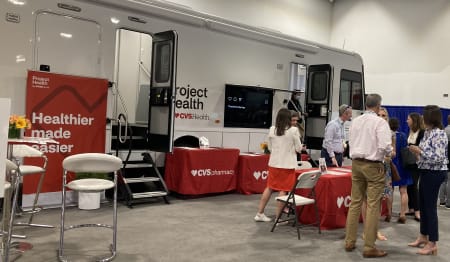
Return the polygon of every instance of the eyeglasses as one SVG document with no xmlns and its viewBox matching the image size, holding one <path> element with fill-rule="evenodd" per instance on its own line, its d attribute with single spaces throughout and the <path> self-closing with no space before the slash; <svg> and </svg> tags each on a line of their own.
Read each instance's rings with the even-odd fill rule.
<svg viewBox="0 0 450 262">
<path fill-rule="evenodd" d="M 383 114 L 378 114 L 379 117 L 387 117 L 387 115 Z"/>
</svg>

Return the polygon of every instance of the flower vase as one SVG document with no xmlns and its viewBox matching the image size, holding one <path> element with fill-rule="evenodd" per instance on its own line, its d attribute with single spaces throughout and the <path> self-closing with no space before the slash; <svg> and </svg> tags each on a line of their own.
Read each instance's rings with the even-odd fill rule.
<svg viewBox="0 0 450 262">
<path fill-rule="evenodd" d="M 8 138 L 16 139 L 20 138 L 23 133 L 22 134 L 22 129 L 14 128 L 9 128 L 8 134 Z"/>
</svg>

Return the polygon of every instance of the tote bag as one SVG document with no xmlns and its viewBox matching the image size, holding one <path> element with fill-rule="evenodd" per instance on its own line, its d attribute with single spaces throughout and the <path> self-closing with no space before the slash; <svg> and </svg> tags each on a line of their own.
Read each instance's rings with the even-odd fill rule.
<svg viewBox="0 0 450 262">
<path fill-rule="evenodd" d="M 406 147 L 405 147 L 401 149 L 401 163 L 403 168 L 408 169 L 414 168 L 417 166 L 416 163 L 416 156 Z"/>
</svg>

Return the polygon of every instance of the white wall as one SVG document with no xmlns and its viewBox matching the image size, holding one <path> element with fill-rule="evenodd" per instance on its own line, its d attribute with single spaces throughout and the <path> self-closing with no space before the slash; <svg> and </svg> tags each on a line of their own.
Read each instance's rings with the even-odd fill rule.
<svg viewBox="0 0 450 262">
<path fill-rule="evenodd" d="M 442 107 L 450 108 L 450 98 L 446 98 L 442 95 L 450 93 L 450 54 L 449 50 L 450 42 L 450 0 L 435 0 L 431 1 L 411 0 L 382 1 L 372 0 L 339 0 L 334 4 L 330 45 L 357 52 L 363 57 L 365 66 L 366 92 L 379 92 L 383 97 L 383 103 L 387 105 L 407 105 L 420 106 L 428 104 L 436 104 Z"/>
<path fill-rule="evenodd" d="M 327 44 L 330 37 L 332 4 L 327 0 L 171 0 L 170 2 L 177 3 L 191 8 L 197 11 L 217 16 L 248 25 L 279 31 L 283 33 L 320 43 Z"/>
<path fill-rule="evenodd" d="M 336 0 L 333 5 L 327 0 L 226 0 L 172 0 L 172 2 L 191 7 L 195 10 L 250 25 L 278 30 L 287 34 L 359 53 L 364 58 L 366 92 L 377 92 L 381 94 L 386 105 L 414 105 L 437 104 L 443 107 L 450 107 L 450 99 L 442 96 L 449 93 L 450 73 L 448 46 L 450 46 L 450 1 L 446 0 L 401 0 L 391 1 L 369 0 Z"/>
</svg>

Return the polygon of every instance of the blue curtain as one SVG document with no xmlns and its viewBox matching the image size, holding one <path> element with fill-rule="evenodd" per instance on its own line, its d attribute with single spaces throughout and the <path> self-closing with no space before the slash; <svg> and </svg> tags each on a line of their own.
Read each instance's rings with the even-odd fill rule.
<svg viewBox="0 0 450 262">
<path fill-rule="evenodd" d="M 388 110 L 389 116 L 390 117 L 395 117 L 399 119 L 400 125 L 399 131 L 401 131 L 407 134 L 409 133 L 409 129 L 406 122 L 408 115 L 413 112 L 416 112 L 420 114 L 423 114 L 423 106 L 383 106 Z M 450 113 L 450 108 L 441 108 L 442 113 L 443 117 L 443 123 L 444 127 L 448 125 L 447 121 L 447 117 Z"/>
</svg>

